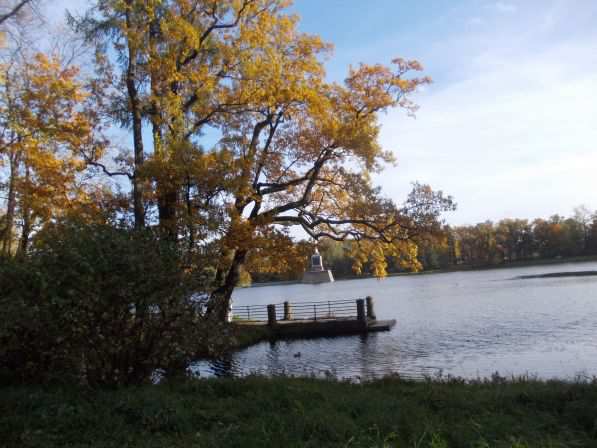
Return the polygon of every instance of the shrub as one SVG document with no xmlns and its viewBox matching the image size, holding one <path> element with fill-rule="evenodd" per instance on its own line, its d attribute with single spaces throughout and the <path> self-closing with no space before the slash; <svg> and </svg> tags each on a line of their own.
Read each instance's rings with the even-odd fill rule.
<svg viewBox="0 0 597 448">
<path fill-rule="evenodd" d="M 162 241 L 149 231 L 135 231 L 103 225 L 69 222 L 51 226 L 38 234 L 30 253 L 20 258 L 0 260 L 0 373 L 6 381 L 37 382 L 56 380 L 80 381 L 90 384 L 127 384 L 147 381 L 156 369 L 171 371 L 185 366 L 200 348 L 214 343 L 207 336 L 215 333 L 194 298 L 201 288 L 192 272 L 185 270 L 175 245 Z"/>
</svg>

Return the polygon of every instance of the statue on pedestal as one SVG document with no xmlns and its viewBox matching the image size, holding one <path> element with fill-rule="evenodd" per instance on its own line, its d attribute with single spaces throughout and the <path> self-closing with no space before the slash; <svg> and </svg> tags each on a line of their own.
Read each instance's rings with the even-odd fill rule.
<svg viewBox="0 0 597 448">
<path fill-rule="evenodd" d="M 303 283 L 320 283 L 333 282 L 334 280 L 331 270 L 324 269 L 322 257 L 316 247 L 314 252 L 310 259 L 310 266 L 309 270 L 304 273 L 303 279 Z"/>
</svg>

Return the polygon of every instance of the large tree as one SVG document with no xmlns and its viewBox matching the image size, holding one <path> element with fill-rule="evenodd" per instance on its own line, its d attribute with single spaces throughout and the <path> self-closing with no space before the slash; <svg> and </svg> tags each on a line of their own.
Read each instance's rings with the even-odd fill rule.
<svg viewBox="0 0 597 448">
<path fill-rule="evenodd" d="M 106 110 L 116 121 L 132 130 L 134 148 L 131 171 L 125 174 L 131 178 L 135 221 L 136 227 L 143 227 L 153 205 L 157 206 L 159 224 L 165 235 L 175 241 L 180 235 L 180 223 L 184 221 L 191 234 L 186 236 L 193 240 L 194 229 L 189 218 L 190 208 L 179 208 L 185 188 L 188 194 L 192 187 L 189 182 L 186 164 L 192 163 L 198 137 L 209 127 L 216 127 L 223 112 L 245 110 L 250 92 L 239 97 L 230 95 L 230 82 L 238 76 L 238 66 L 258 50 L 262 36 L 271 34 L 271 24 L 277 21 L 279 12 L 286 2 L 274 0 L 244 0 L 240 1 L 182 0 L 97 0 L 84 17 L 72 19 L 75 27 L 97 46 L 99 72 L 110 80 L 112 88 L 107 90 L 109 99 Z M 112 62 L 104 56 L 111 48 L 118 57 Z"/>
<path fill-rule="evenodd" d="M 381 195 L 380 189 L 372 186 L 371 175 L 393 160 L 391 154 L 381 148 L 377 140 L 379 129 L 378 114 L 392 107 L 403 107 L 412 113 L 414 106 L 406 97 L 429 79 L 409 76 L 410 72 L 422 70 L 417 61 L 393 60 L 393 67 L 363 65 L 351 70 L 343 84 L 326 82 L 317 54 L 325 48 L 318 41 L 297 32 L 292 20 L 262 38 L 259 51 L 240 65 L 238 78 L 230 83 L 231 92 L 238 98 L 250 91 L 248 103 L 241 111 L 222 112 L 220 141 L 207 155 L 213 162 L 192 174 L 205 185 L 217 185 L 221 209 L 225 214 L 219 227 L 220 255 L 217 261 L 216 288 L 211 295 L 211 305 L 222 316 L 227 312 L 232 292 L 239 279 L 242 267 L 250 253 L 263 246 L 265 240 L 275 237 L 276 228 L 298 227 L 315 239 L 354 240 L 356 266 L 368 259 L 372 262 L 375 275 L 385 275 L 386 255 L 398 257 L 417 266 L 415 238 L 422 233 L 436 230 L 440 212 L 454 207 L 452 201 L 426 186 L 416 185 L 404 206 L 399 207 Z"/>
<path fill-rule="evenodd" d="M 110 112 L 133 130 L 133 194 L 136 225 L 143 224 L 139 191 L 145 189 L 146 216 L 156 207 L 159 225 L 165 238 L 184 242 L 189 251 L 210 252 L 217 273 L 210 307 L 222 317 L 227 313 L 232 292 L 251 252 L 274 246 L 280 259 L 286 255 L 274 241 L 288 241 L 288 227 L 299 227 L 312 238 L 354 239 L 356 267 L 371 259 L 376 275 L 384 275 L 387 255 L 399 257 L 407 264 L 416 265 L 416 236 L 436 229 L 440 212 L 453 207 L 451 200 L 419 184 L 402 207 L 383 197 L 380 190 L 372 185 L 371 176 L 392 161 L 392 154 L 380 148 L 378 114 L 396 106 L 413 113 L 415 106 L 407 97 L 430 79 L 411 75 L 423 69 L 417 61 L 394 59 L 391 67 L 364 64 L 350 70 L 344 83 L 331 83 L 325 80 L 323 61 L 331 48 L 318 37 L 297 31 L 297 18 L 284 11 L 290 2 L 278 0 L 125 0 L 99 0 L 86 16 L 76 22 L 86 35 L 105 48 L 111 42 L 119 55 L 115 65 L 101 57 L 102 73 L 114 74 Z"/>
</svg>

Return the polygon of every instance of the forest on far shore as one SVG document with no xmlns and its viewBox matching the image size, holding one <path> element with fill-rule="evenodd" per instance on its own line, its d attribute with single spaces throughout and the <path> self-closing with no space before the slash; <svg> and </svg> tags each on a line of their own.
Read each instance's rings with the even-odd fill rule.
<svg viewBox="0 0 597 448">
<path fill-rule="evenodd" d="M 556 214 L 548 218 L 526 219 L 503 219 L 497 222 L 487 221 L 472 225 L 455 226 L 443 225 L 441 233 L 431 238 L 421 238 L 418 242 L 418 270 L 427 270 L 450 269 L 458 267 L 482 267 L 534 260 L 543 260 L 597 255 L 597 211 L 592 211 L 583 205 L 574 209 L 572 216 L 567 217 Z M 328 240 L 317 245 L 324 259 L 325 268 L 332 270 L 336 278 L 355 277 L 349 242 L 340 242 Z M 253 282 L 301 279 L 302 271 L 289 271 L 284 275 L 272 275 L 261 272 L 251 272 L 250 276 Z M 391 259 L 386 260 L 388 273 L 397 273 L 413 270 L 400 264 L 400 259 Z M 362 270 L 362 274 L 371 274 L 370 266 L 365 264 Z M 300 242 L 299 246 L 307 243 Z"/>
</svg>

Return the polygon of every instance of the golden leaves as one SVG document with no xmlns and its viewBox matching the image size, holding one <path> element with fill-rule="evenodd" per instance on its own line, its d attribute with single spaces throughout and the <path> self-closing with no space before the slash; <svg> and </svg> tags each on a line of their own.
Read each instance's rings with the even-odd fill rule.
<svg viewBox="0 0 597 448">
<path fill-rule="evenodd" d="M 96 124 L 96 116 L 87 112 L 85 103 L 88 95 L 78 77 L 79 69 L 73 66 L 63 66 L 57 57 L 39 53 L 28 60 L 15 61 L 1 92 L 4 108 L 0 111 L 5 124 L 3 146 L 7 155 L 13 162 L 8 176 L 15 187 L 11 190 L 12 209 L 20 214 L 22 220 L 26 220 L 30 229 L 64 213 L 79 201 L 87 201 L 90 197 L 82 190 L 78 174 L 87 167 L 80 153 L 83 147 L 95 146 L 101 155 L 100 142 L 94 142 L 93 134 Z"/>
</svg>

